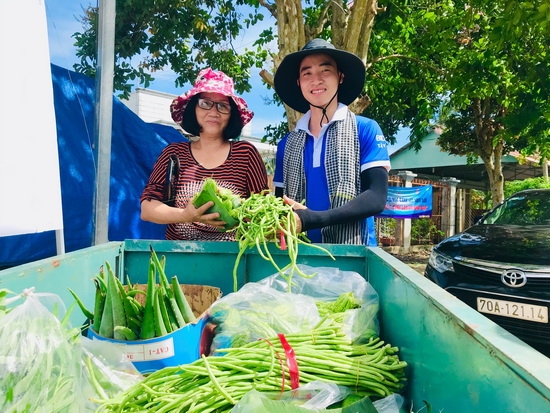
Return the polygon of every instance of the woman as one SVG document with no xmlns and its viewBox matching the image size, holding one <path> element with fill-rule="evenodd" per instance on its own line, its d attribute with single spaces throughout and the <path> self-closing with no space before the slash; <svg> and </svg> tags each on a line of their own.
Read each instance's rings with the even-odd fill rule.
<svg viewBox="0 0 550 413">
<path fill-rule="evenodd" d="M 209 202 L 198 208 L 194 207 L 191 201 L 194 195 L 201 190 L 205 178 L 212 177 L 219 185 L 242 197 L 248 197 L 252 193 L 257 193 L 268 188 L 266 168 L 258 151 L 250 142 L 234 140 L 240 136 L 242 129 L 253 117 L 253 112 L 249 110 L 245 101 L 234 93 L 233 80 L 222 72 L 207 68 L 200 72 L 193 88 L 173 101 L 170 108 L 172 117 L 184 130 L 192 135 L 191 141 L 170 144 L 162 151 L 155 164 L 153 170 L 140 198 L 142 219 L 160 224 L 167 224 L 166 239 L 173 240 L 235 241 L 234 231 L 223 232 L 225 222 L 220 220 L 218 213 L 206 213 L 213 203 Z M 175 186 L 173 206 L 167 205 L 165 197 L 166 185 L 170 159 L 174 154 L 179 164 L 179 170 Z"/>
</svg>

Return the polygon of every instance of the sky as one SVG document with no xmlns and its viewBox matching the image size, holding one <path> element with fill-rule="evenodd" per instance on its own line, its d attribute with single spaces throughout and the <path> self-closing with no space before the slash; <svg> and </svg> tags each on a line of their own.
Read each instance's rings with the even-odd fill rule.
<svg viewBox="0 0 550 413">
<path fill-rule="evenodd" d="M 78 19 L 89 5 L 96 6 L 98 1 L 90 0 L 44 0 L 46 13 L 50 51 L 51 63 L 67 69 L 73 70 L 73 65 L 78 62 L 76 55 L 76 49 L 73 45 L 74 41 L 73 34 L 82 31 L 82 26 Z M 259 137 L 264 136 L 264 127 L 270 124 L 275 125 L 283 120 L 284 109 L 278 106 L 265 103 L 264 98 L 270 98 L 273 92 L 263 84 L 259 74 L 259 69 L 251 73 L 251 92 L 242 94 L 249 107 L 255 114 L 251 124 L 251 136 Z M 191 85 L 186 88 L 176 88 L 174 82 L 176 75 L 169 70 L 154 73 L 155 80 L 149 88 L 150 89 L 166 93 L 179 95 L 187 91 Z M 400 133 L 396 144 L 389 147 L 390 154 L 403 145 L 406 141 L 406 134 Z M 240 40 L 242 49 L 255 38 L 254 33 L 250 33 Z M 271 70 L 270 66 L 264 69 Z M 144 87 L 136 84 L 135 87 Z M 265 24 L 271 24 L 268 20 Z"/>
</svg>

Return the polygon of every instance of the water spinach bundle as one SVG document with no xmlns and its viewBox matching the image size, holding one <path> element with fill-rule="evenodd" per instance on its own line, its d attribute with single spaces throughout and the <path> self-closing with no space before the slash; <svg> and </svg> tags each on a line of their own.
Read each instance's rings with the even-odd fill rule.
<svg viewBox="0 0 550 413">
<path fill-rule="evenodd" d="M 118 340 L 128 340 L 149 339 L 163 336 L 182 327 L 196 318 L 181 288 L 178 278 L 174 276 L 169 280 L 165 272 L 165 256 L 159 258 L 151 247 L 151 256 L 149 261 L 147 286 L 145 290 L 137 285 L 132 285 L 129 280 L 125 287 L 114 273 L 109 263 L 105 263 L 106 272 L 102 270 L 98 276 L 93 279 L 96 289 L 94 311 L 89 311 L 75 293 L 70 290 L 84 314 L 90 321 L 91 328 L 101 336 Z"/>
</svg>

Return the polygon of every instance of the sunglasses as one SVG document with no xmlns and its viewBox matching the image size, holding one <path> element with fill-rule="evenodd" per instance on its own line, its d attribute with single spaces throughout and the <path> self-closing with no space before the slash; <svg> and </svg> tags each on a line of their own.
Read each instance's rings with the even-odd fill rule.
<svg viewBox="0 0 550 413">
<path fill-rule="evenodd" d="M 230 114 L 231 112 L 231 107 L 229 103 L 221 102 L 215 102 L 211 100 L 200 98 L 198 100 L 198 107 L 205 110 L 210 110 L 215 104 L 217 111 L 221 114 Z"/>
</svg>

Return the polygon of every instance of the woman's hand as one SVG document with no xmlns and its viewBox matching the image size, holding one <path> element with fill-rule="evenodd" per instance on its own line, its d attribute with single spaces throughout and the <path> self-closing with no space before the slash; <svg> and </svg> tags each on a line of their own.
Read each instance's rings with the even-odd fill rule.
<svg viewBox="0 0 550 413">
<path fill-rule="evenodd" d="M 198 208 L 195 208 L 191 201 L 184 209 L 177 207 L 171 207 L 157 200 L 144 200 L 141 205 L 141 217 L 143 220 L 161 224 L 189 223 L 196 222 L 212 226 L 219 229 L 223 229 L 226 223 L 219 219 L 219 213 L 206 213 L 207 210 L 215 204 L 211 200 Z"/>
<path fill-rule="evenodd" d="M 218 212 L 210 213 L 206 213 L 207 210 L 214 205 L 214 201 L 209 201 L 197 209 L 191 202 L 190 202 L 184 211 L 185 218 L 185 222 L 194 222 L 212 226 L 220 229 L 224 229 L 226 222 L 219 219 L 220 215 Z"/>
</svg>

